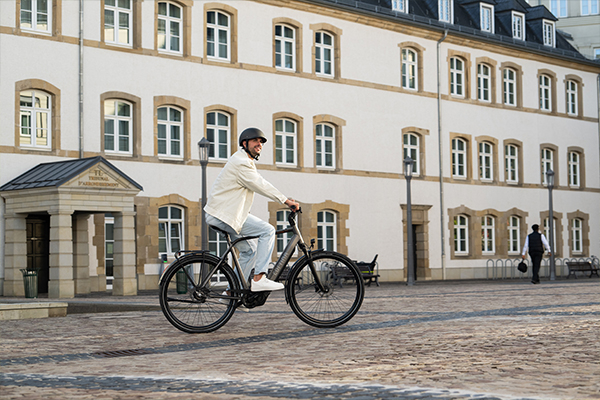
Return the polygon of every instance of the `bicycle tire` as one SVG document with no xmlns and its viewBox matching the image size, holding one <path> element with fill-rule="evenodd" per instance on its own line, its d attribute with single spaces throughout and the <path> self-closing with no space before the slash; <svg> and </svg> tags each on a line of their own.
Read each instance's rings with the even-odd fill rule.
<svg viewBox="0 0 600 400">
<path fill-rule="evenodd" d="M 334 252 L 323 251 L 312 254 L 313 263 L 327 292 L 320 291 L 317 286 L 307 258 L 302 258 L 293 266 L 288 278 L 286 289 L 290 307 L 297 317 L 309 325 L 321 328 L 330 328 L 339 326 L 349 321 L 360 310 L 364 297 L 364 283 L 360 272 L 354 263 L 344 255 Z"/>
<path fill-rule="evenodd" d="M 225 262 L 214 272 L 209 283 L 205 289 L 199 288 L 200 280 L 200 272 L 205 267 L 208 272 L 218 263 L 218 258 L 205 254 L 193 254 L 182 258 L 169 267 L 161 281 L 159 292 L 160 305 L 164 315 L 171 324 L 181 331 L 188 333 L 206 333 L 214 331 L 225 325 L 234 314 L 236 300 L 219 298 L 226 289 L 239 289 L 239 283 L 232 269 Z"/>
</svg>

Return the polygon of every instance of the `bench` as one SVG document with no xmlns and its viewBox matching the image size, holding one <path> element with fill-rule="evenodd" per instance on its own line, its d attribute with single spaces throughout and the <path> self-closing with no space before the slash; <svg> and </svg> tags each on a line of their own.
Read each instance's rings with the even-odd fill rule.
<svg viewBox="0 0 600 400">
<path fill-rule="evenodd" d="M 362 278 L 369 287 L 372 282 L 375 282 L 377 286 L 380 286 L 378 279 L 380 276 L 377 272 L 377 265 L 376 261 L 378 256 L 377 254 L 372 261 L 368 263 L 366 262 L 355 262 L 361 273 Z M 354 281 L 354 277 L 350 270 L 342 266 L 334 265 L 330 265 L 333 280 L 335 285 L 343 286 L 343 282 L 347 280 Z"/>
<path fill-rule="evenodd" d="M 589 261 L 568 261 L 566 263 L 569 269 L 569 273 L 567 279 L 572 275 L 577 278 L 576 272 L 590 272 L 590 278 L 594 275 L 600 277 L 599 272 L 598 266 L 593 264 Z"/>
</svg>

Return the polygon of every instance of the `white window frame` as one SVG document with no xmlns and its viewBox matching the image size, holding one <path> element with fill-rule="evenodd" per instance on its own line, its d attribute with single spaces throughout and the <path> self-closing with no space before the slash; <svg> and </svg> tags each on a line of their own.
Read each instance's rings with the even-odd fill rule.
<svg viewBox="0 0 600 400">
<path fill-rule="evenodd" d="M 105 216 L 104 225 L 105 230 L 104 235 L 105 240 L 104 251 L 104 266 L 107 285 L 106 288 L 108 289 L 112 289 L 112 285 L 114 278 L 114 242 L 115 244 L 114 235 L 114 216 Z M 111 262 L 112 274 L 108 274 L 108 264 L 109 260 Z M 108 239 L 108 234 L 109 225 L 112 232 L 112 238 Z M 111 256 L 109 256 L 109 245 L 113 251 L 110 252 Z"/>
<path fill-rule="evenodd" d="M 582 229 L 583 223 L 582 219 L 578 218 L 571 219 L 572 241 L 572 246 L 571 250 L 573 254 L 579 254 L 583 253 L 583 231 Z"/>
<path fill-rule="evenodd" d="M 469 251 L 469 236 L 468 232 L 469 228 L 468 223 L 469 217 L 461 214 L 454 217 L 454 255 L 468 255 Z"/>
<path fill-rule="evenodd" d="M 131 155 L 132 153 L 133 131 L 133 106 L 131 103 L 118 99 L 109 99 L 104 101 L 104 151 L 108 153 L 124 154 Z M 129 107 L 129 115 L 119 115 L 120 106 L 121 104 Z M 113 134 L 108 134 L 106 130 L 108 121 L 113 122 Z M 113 136 L 113 144 L 112 148 L 107 148 L 107 136 Z M 127 140 L 127 149 L 121 149 L 122 140 Z M 125 125 L 126 127 L 126 133 L 122 132 Z M 110 109 L 114 110 L 114 112 L 110 114 Z M 109 106 L 112 102 L 112 107 Z"/>
<path fill-rule="evenodd" d="M 489 255 L 495 254 L 495 218 L 490 215 L 486 215 L 482 217 L 482 254 Z"/>
<path fill-rule="evenodd" d="M 158 50 L 162 52 L 181 54 L 183 53 L 183 8 L 174 3 L 162 1 L 158 3 L 157 42 Z M 172 11 L 172 7 L 179 9 L 179 17 L 171 15 Z M 166 5 L 166 14 L 160 14 L 161 3 Z M 161 34 L 160 29 L 161 22 L 164 23 L 165 32 Z M 164 46 L 161 45 L 161 37 L 164 37 Z M 174 43 L 176 43 L 178 48 L 174 49 Z M 176 29 L 173 29 L 174 24 L 177 24 Z"/>
<path fill-rule="evenodd" d="M 553 21 L 543 20 L 542 28 L 543 30 L 543 45 L 551 47 L 555 47 L 555 25 Z"/>
<path fill-rule="evenodd" d="M 567 0 L 550 0 L 550 10 L 555 17 L 560 18 L 568 17 L 568 4 Z"/>
<path fill-rule="evenodd" d="M 408 13 L 409 7 L 408 9 L 409 4 L 409 0 L 392 0 L 392 10 L 395 11 L 399 12 Z"/>
<path fill-rule="evenodd" d="M 418 90 L 418 54 L 415 50 L 408 48 L 403 48 L 401 52 L 402 66 L 402 88 L 410 90 Z"/>
<path fill-rule="evenodd" d="M 317 76 L 334 77 L 335 71 L 335 37 L 334 35 L 324 31 L 317 31 L 315 34 L 315 72 Z M 325 38 L 329 36 L 331 44 L 327 44 Z M 329 72 L 325 71 L 329 68 Z"/>
<path fill-rule="evenodd" d="M 542 179 L 542 183 L 545 187 L 547 184 L 547 171 L 554 168 L 554 150 L 547 148 L 543 148 L 541 151 L 541 167 Z"/>
<path fill-rule="evenodd" d="M 506 144 L 505 147 L 505 178 L 507 183 L 519 183 L 519 159 L 518 161 L 519 153 L 519 147 L 513 144 Z M 512 151 L 514 148 L 514 152 Z"/>
<path fill-rule="evenodd" d="M 578 82 L 571 80 L 567 80 L 566 83 L 567 108 L 567 113 L 570 115 L 578 115 Z"/>
<path fill-rule="evenodd" d="M 568 163 L 569 183 L 569 187 L 576 188 L 580 187 L 581 171 L 580 167 L 581 157 L 579 152 L 571 151 L 568 155 Z"/>
<path fill-rule="evenodd" d="M 520 250 L 519 245 L 520 247 L 520 218 L 516 216 L 510 216 L 508 223 L 508 254 L 519 254 Z"/>
<path fill-rule="evenodd" d="M 277 24 L 275 27 L 275 68 L 290 71 L 294 71 L 296 68 L 296 28 L 284 24 Z M 285 35 L 291 30 L 291 37 Z"/>
<path fill-rule="evenodd" d="M 599 14 L 600 10 L 600 0 L 581 0 L 581 14 L 582 16 L 591 15 L 595 15 Z"/>
<path fill-rule="evenodd" d="M 206 40 L 207 58 L 214 60 L 225 61 L 231 61 L 231 16 L 223 12 L 216 10 L 211 10 L 206 13 L 207 25 Z M 210 21 L 210 16 L 214 15 L 214 21 Z M 226 25 L 223 24 L 221 18 L 224 18 Z M 212 33 L 212 41 L 211 37 L 210 33 Z"/>
<path fill-rule="evenodd" d="M 452 24 L 453 22 L 453 0 L 438 0 L 438 9 L 439 21 L 440 21 Z"/>
<path fill-rule="evenodd" d="M 332 251 L 337 251 L 337 217 L 336 213 L 328 210 L 324 210 L 317 213 L 317 232 L 318 230 L 317 248 Z"/>
<path fill-rule="evenodd" d="M 184 148 L 184 122 L 185 114 L 183 110 L 172 106 L 162 106 L 157 108 L 157 153 L 159 157 L 165 157 L 181 159 L 183 158 Z M 166 109 L 167 115 L 167 119 L 160 119 L 159 112 L 162 109 Z M 173 118 L 173 111 L 179 113 L 180 117 L 179 121 Z M 165 146 L 165 152 L 161 154 L 160 150 L 161 142 L 164 142 Z M 177 130 L 179 133 L 179 138 L 174 138 L 173 135 Z M 161 126 L 164 126 L 164 137 L 161 137 Z M 179 150 L 179 154 L 175 152 L 177 146 Z"/>
<path fill-rule="evenodd" d="M 478 66 L 478 76 L 477 80 L 478 84 L 478 100 L 485 102 L 491 102 L 491 67 L 481 62 Z"/>
<path fill-rule="evenodd" d="M 512 18 L 512 34 L 514 39 L 522 40 L 524 41 L 526 37 L 525 20 L 525 15 L 514 11 L 511 12 Z"/>
<path fill-rule="evenodd" d="M 277 235 L 276 240 L 276 251 L 278 256 L 280 256 L 294 235 L 293 232 L 288 232 L 284 234 Z M 289 217 L 290 211 L 288 210 L 280 210 L 276 212 L 276 218 L 277 224 L 276 229 L 277 231 L 282 230 L 289 228 L 288 215 Z M 296 246 L 293 253 L 293 256 L 297 256 L 298 252 L 298 247 Z"/>
<path fill-rule="evenodd" d="M 492 143 L 485 141 L 479 143 L 479 176 L 481 181 L 493 181 L 493 156 L 494 146 Z"/>
<path fill-rule="evenodd" d="M 336 169 L 336 128 L 334 125 L 323 123 L 318 123 L 315 128 L 316 143 L 315 144 L 316 156 L 315 165 L 320 168 Z M 327 135 L 330 131 L 331 136 Z M 328 156 L 331 159 L 328 161 Z"/>
<path fill-rule="evenodd" d="M 31 147 L 43 149 L 50 149 L 52 145 L 52 97 L 49 93 L 33 89 L 28 90 L 24 90 L 20 92 L 20 141 L 19 139 L 20 146 L 27 147 Z M 23 94 L 30 95 L 32 100 L 31 106 L 23 105 Z M 47 107 L 42 107 L 42 104 L 37 102 L 38 95 L 46 98 Z M 38 138 L 40 133 L 46 135 L 46 144 L 38 144 Z M 29 125 L 23 125 L 24 117 L 29 116 Z M 22 133 L 26 131 L 30 132 L 27 136 Z M 29 139 L 28 143 L 24 143 L 27 137 Z"/>
<path fill-rule="evenodd" d="M 494 6 L 488 4 L 480 3 L 480 25 L 481 31 L 492 33 L 494 33 Z"/>
<path fill-rule="evenodd" d="M 209 152 L 209 157 L 211 160 L 226 161 L 231 153 L 231 142 L 230 138 L 231 126 L 231 115 L 227 113 L 219 111 L 211 111 L 206 114 L 206 138 L 210 141 Z M 211 114 L 214 114 L 213 122 L 211 122 Z M 226 124 L 222 124 L 222 121 L 226 121 Z"/>
<path fill-rule="evenodd" d="M 452 96 L 465 97 L 465 62 L 461 59 L 457 57 L 450 57 L 450 91 Z"/>
<path fill-rule="evenodd" d="M 297 166 L 297 123 L 290 119 L 282 118 L 275 121 L 275 160 L 277 165 L 292 166 Z M 291 160 L 290 157 L 290 151 L 291 153 Z"/>
<path fill-rule="evenodd" d="M 20 4 L 21 9 L 19 10 L 20 14 L 20 28 L 29 31 L 33 31 L 38 33 L 52 34 L 52 18 L 53 0 L 44 0 L 46 5 L 46 13 L 38 10 L 38 0 L 30 0 L 31 9 L 26 10 L 25 11 L 23 7 L 24 3 L 22 0 Z M 31 27 L 24 26 L 24 13 L 30 13 L 31 17 Z M 44 15 L 46 18 L 46 28 L 41 28 L 37 26 L 41 23 L 43 24 L 43 19 Z"/>
<path fill-rule="evenodd" d="M 517 71 L 511 68 L 503 68 L 503 104 L 510 106 L 517 106 L 517 81 L 516 77 L 517 75 Z"/>
<path fill-rule="evenodd" d="M 159 256 L 165 254 L 168 256 L 173 256 L 176 252 L 185 248 L 185 240 L 184 236 L 185 230 L 185 211 L 182 207 L 171 205 L 165 205 L 160 207 L 159 208 L 159 217 L 158 221 L 159 225 Z M 181 214 L 181 218 L 173 217 L 173 209 L 179 210 Z M 167 217 L 160 217 L 161 209 L 167 208 Z M 172 237 L 173 228 L 180 237 Z M 173 244 L 174 239 L 179 243 L 177 250 Z M 164 227 L 163 231 L 165 236 L 161 236 L 161 225 Z M 161 240 L 164 245 L 161 244 Z"/>
<path fill-rule="evenodd" d="M 551 82 L 552 78 L 547 75 L 543 74 L 539 76 L 539 106 L 540 110 L 545 111 L 552 111 L 552 86 Z"/>
<path fill-rule="evenodd" d="M 403 159 L 410 158 L 414 161 L 413 164 L 413 176 L 420 176 L 420 136 L 416 134 L 408 132 L 403 135 Z"/>
<path fill-rule="evenodd" d="M 105 42 L 118 45 L 131 46 L 132 42 L 131 37 L 132 7 L 132 0 L 105 0 L 104 19 L 104 38 Z M 108 25 L 107 20 L 107 13 L 112 13 L 113 17 L 113 25 Z M 126 26 L 122 26 L 122 18 L 126 21 Z M 123 41 L 122 34 L 126 35 L 126 40 Z M 110 31 L 112 27 L 112 36 Z M 110 1 L 113 4 L 109 4 Z"/>
<path fill-rule="evenodd" d="M 452 174 L 453 178 L 463 179 L 467 179 L 467 145 L 468 147 L 467 141 L 461 138 L 453 138 L 452 141 Z M 462 143 L 463 147 L 461 150 L 459 147 L 459 143 Z"/>
</svg>

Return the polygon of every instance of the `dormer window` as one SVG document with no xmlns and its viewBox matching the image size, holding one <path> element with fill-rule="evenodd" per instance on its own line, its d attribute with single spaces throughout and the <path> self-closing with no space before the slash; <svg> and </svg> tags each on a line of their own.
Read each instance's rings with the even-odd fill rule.
<svg viewBox="0 0 600 400">
<path fill-rule="evenodd" d="M 523 13 L 512 12 L 512 38 L 519 40 L 525 40 L 525 17 Z"/>
<path fill-rule="evenodd" d="M 545 46 L 555 47 L 555 29 L 554 22 L 545 20 L 543 22 L 543 41 Z"/>
<path fill-rule="evenodd" d="M 481 4 L 480 9 L 480 22 L 481 30 L 486 32 L 493 33 L 494 31 L 494 10 L 493 6 L 486 4 Z"/>
<path fill-rule="evenodd" d="M 408 11 L 408 0 L 392 0 L 392 10 L 395 11 L 407 13 Z"/>
<path fill-rule="evenodd" d="M 439 15 L 439 20 L 443 22 L 449 23 L 453 23 L 453 0 L 439 0 L 439 7 L 438 11 Z"/>
</svg>

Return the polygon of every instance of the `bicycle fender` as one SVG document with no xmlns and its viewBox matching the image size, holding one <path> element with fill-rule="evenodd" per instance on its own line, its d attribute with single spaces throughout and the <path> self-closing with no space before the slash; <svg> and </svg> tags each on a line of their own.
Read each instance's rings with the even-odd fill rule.
<svg viewBox="0 0 600 400">
<path fill-rule="evenodd" d="M 160 276 L 158 284 L 161 285 L 166 272 L 168 270 L 178 264 L 186 262 L 188 258 L 199 255 L 204 255 L 205 259 L 215 261 L 213 262 L 218 263 L 220 259 L 211 253 L 207 250 L 203 251 L 197 251 L 186 253 L 183 256 L 176 259 L 165 268 Z"/>
</svg>

